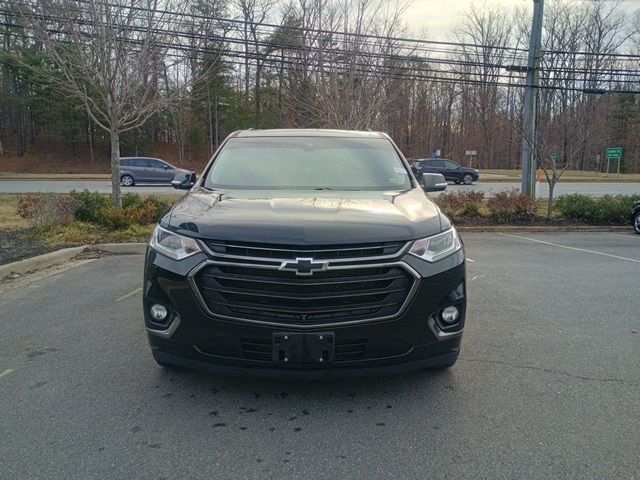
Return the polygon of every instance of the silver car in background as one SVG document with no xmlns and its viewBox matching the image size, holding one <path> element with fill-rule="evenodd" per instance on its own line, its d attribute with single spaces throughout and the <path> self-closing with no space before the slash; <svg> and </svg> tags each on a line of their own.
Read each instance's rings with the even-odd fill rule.
<svg viewBox="0 0 640 480">
<path fill-rule="evenodd" d="M 189 170 L 181 169 L 174 166 L 163 160 L 154 158 L 142 157 L 121 157 L 120 162 L 120 175 L 121 185 L 125 187 L 133 186 L 138 183 L 163 183 L 170 184 L 177 173 L 191 173 Z"/>
</svg>

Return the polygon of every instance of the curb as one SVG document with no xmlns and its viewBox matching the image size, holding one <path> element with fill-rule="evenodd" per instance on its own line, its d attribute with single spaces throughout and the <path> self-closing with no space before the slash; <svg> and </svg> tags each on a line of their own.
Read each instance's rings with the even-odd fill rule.
<svg viewBox="0 0 640 480">
<path fill-rule="evenodd" d="M 109 243 L 105 244 L 98 244 L 67 248 L 34 257 L 3 265 L 0 265 L 0 279 L 11 274 L 22 274 L 54 265 L 64 263 L 68 261 L 88 248 L 95 249 L 111 254 L 124 255 L 143 254 L 146 250 L 147 243 Z"/>
<path fill-rule="evenodd" d="M 45 180 L 54 181 L 92 180 L 110 180 L 111 178 L 110 174 L 25 174 L 6 172 L 0 172 L 0 180 L 12 180 L 35 181 Z"/>
<path fill-rule="evenodd" d="M 125 255 L 144 254 L 146 251 L 147 243 L 105 243 L 103 244 L 87 245 L 83 248 L 91 247 L 102 251 L 113 254 Z"/>
<path fill-rule="evenodd" d="M 618 232 L 633 232 L 632 226 L 620 226 L 493 226 L 489 225 L 487 226 L 456 226 L 456 230 L 460 232 L 470 233 L 493 232 L 500 233 L 498 232 L 547 233 L 561 233 L 565 232 L 569 233 L 574 232 L 595 233 Z"/>
<path fill-rule="evenodd" d="M 593 178 L 587 178 L 583 179 L 575 178 L 570 178 L 564 179 L 563 177 L 559 183 L 566 184 L 575 184 L 577 183 L 582 184 L 597 183 L 616 184 L 620 183 L 629 184 L 636 184 L 640 183 L 640 180 L 621 179 Z M 483 183 L 515 183 L 519 184 L 522 180 L 519 178 L 488 178 L 480 178 L 476 183 L 482 184 Z M 546 180 L 537 182 L 537 185 L 547 185 Z"/>
</svg>

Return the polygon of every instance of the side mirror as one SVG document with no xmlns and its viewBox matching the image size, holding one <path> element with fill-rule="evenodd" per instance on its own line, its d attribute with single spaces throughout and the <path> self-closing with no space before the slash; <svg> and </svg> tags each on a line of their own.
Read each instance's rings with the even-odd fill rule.
<svg viewBox="0 0 640 480">
<path fill-rule="evenodd" d="M 195 184 L 196 180 L 196 175 L 194 172 L 182 173 L 183 172 L 176 174 L 174 178 L 171 183 L 174 189 L 183 190 L 188 190 L 192 188 Z"/>
<path fill-rule="evenodd" d="M 442 174 L 428 173 L 424 173 L 422 177 L 423 179 L 423 187 L 426 192 L 433 192 L 444 191 L 447 187 L 447 182 Z"/>
</svg>

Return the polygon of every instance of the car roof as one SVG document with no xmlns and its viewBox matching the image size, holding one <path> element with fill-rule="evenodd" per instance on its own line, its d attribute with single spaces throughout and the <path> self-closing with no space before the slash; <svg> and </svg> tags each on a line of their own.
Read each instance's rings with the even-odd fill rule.
<svg viewBox="0 0 640 480">
<path fill-rule="evenodd" d="M 355 138 L 388 138 L 385 134 L 381 132 L 347 130 L 325 129 L 266 129 L 264 130 L 243 130 L 232 133 L 231 137 L 245 138 L 260 137 L 332 137 Z"/>
</svg>

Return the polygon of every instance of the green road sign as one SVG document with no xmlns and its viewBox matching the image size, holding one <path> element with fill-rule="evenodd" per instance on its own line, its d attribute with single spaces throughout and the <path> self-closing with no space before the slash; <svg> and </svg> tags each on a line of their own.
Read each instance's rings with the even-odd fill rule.
<svg viewBox="0 0 640 480">
<path fill-rule="evenodd" d="M 622 149 L 620 148 L 608 148 L 607 151 L 607 158 L 610 159 L 621 159 L 622 157 Z"/>
<path fill-rule="evenodd" d="M 559 159 L 560 157 L 560 153 L 558 152 L 551 152 L 551 159 L 555 161 Z"/>
</svg>

